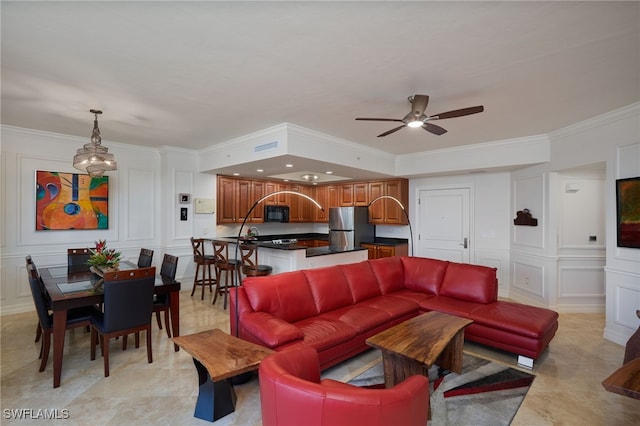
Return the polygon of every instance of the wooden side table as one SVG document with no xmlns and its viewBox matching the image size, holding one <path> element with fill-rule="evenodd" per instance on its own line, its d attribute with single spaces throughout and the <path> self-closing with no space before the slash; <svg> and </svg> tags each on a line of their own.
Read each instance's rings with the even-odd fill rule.
<svg viewBox="0 0 640 426">
<path fill-rule="evenodd" d="M 240 374 L 256 370 L 263 358 L 275 352 L 262 346 L 245 341 L 230 335 L 219 329 L 214 329 L 184 336 L 178 336 L 173 338 L 174 343 L 192 356 L 199 380 L 199 393 L 196 404 L 194 416 L 206 420 L 213 422 L 231 413 L 235 410 L 236 395 L 230 379 Z"/>
</svg>

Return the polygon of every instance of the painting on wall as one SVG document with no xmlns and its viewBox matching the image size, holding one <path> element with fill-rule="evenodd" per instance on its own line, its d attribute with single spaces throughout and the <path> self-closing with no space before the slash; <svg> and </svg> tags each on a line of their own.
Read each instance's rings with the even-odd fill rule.
<svg viewBox="0 0 640 426">
<path fill-rule="evenodd" d="M 617 245 L 620 247 L 640 248 L 640 177 L 616 180 L 617 212 Z"/>
<path fill-rule="evenodd" d="M 108 229 L 108 203 L 109 185 L 107 176 L 97 177 L 92 177 L 87 174 L 68 173 L 45 171 L 36 171 L 36 230 L 85 230 Z"/>
</svg>

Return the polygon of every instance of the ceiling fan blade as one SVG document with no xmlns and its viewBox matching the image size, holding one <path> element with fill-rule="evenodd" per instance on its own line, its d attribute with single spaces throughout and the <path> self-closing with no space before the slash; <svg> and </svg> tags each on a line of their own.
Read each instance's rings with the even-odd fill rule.
<svg viewBox="0 0 640 426">
<path fill-rule="evenodd" d="M 413 97 L 411 101 L 412 107 L 412 113 L 415 117 L 419 117 L 423 115 L 425 111 L 429 101 L 429 96 L 416 94 Z"/>
<path fill-rule="evenodd" d="M 390 130 L 378 135 L 377 137 L 383 137 L 393 133 L 407 126 L 404 124 L 402 125 Z"/>
<path fill-rule="evenodd" d="M 445 119 L 452 118 L 469 115 L 477 113 L 484 111 L 484 106 L 475 106 L 473 107 L 465 108 L 446 112 L 438 114 L 435 114 L 429 117 L 431 119 Z"/>
<path fill-rule="evenodd" d="M 383 121 L 400 122 L 404 122 L 400 119 L 382 118 L 355 118 L 355 120 L 368 121 Z"/>
<path fill-rule="evenodd" d="M 424 123 L 423 128 L 425 130 L 436 135 L 441 135 L 447 132 L 447 130 L 441 127 L 431 123 L 426 122 L 428 123 Z"/>
</svg>

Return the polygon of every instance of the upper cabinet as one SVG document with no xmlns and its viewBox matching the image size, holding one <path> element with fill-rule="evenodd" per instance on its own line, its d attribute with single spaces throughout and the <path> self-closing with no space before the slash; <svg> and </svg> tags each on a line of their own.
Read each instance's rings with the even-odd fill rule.
<svg viewBox="0 0 640 426">
<path fill-rule="evenodd" d="M 377 197 L 390 196 L 396 199 L 407 209 L 409 208 L 408 203 L 408 181 L 404 179 L 389 180 L 369 182 L 368 189 L 369 203 L 374 202 L 369 207 L 369 222 L 373 224 L 396 225 L 408 225 L 407 218 L 400 205 L 394 199 Z"/>
<path fill-rule="evenodd" d="M 217 224 L 232 223 L 236 223 L 236 214 L 237 184 L 238 180 L 221 176 L 217 176 Z"/>
<path fill-rule="evenodd" d="M 264 194 L 265 188 L 265 183 L 261 181 L 231 178 L 223 176 L 218 176 L 217 181 L 217 224 L 232 223 L 241 223 L 255 202 L 261 198 Z M 262 223 L 264 218 L 264 210 L 259 204 L 247 219 L 247 223 Z"/>
<path fill-rule="evenodd" d="M 309 199 L 291 194 L 279 194 L 268 197 L 252 211 L 246 223 L 262 223 L 264 219 L 264 204 L 288 205 L 290 209 L 290 222 L 328 222 L 328 215 L 330 207 L 351 206 L 367 206 L 375 200 L 369 207 L 369 220 L 372 224 L 395 225 L 407 225 L 407 219 L 401 208 L 394 200 L 386 198 L 376 199 L 381 196 L 386 195 L 396 198 L 408 209 L 408 180 L 400 179 L 320 185 L 288 184 L 272 181 L 243 179 L 224 176 L 218 176 L 217 181 L 218 190 L 217 194 L 217 224 L 240 223 L 256 201 L 269 194 L 281 191 L 294 191 L 313 198 L 321 205 L 322 209 L 317 208 Z"/>
<path fill-rule="evenodd" d="M 289 194 L 290 218 L 290 222 L 314 222 L 314 212 L 317 208 L 312 201 L 305 197 Z M 290 190 L 307 196 L 313 198 L 313 187 L 305 185 L 292 184 Z"/>
</svg>

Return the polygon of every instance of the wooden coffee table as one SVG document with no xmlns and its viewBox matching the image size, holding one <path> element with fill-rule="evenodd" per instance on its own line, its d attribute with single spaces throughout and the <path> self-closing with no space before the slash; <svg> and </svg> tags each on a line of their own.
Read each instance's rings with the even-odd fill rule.
<svg viewBox="0 0 640 426">
<path fill-rule="evenodd" d="M 268 348 L 239 339 L 226 333 L 219 329 L 214 329 L 189 335 L 174 337 L 172 341 L 192 356 L 199 378 L 199 393 L 196 405 L 194 416 L 212 422 L 231 413 L 235 410 L 236 395 L 230 379 L 240 374 L 256 370 L 263 359 L 274 352 Z"/>
<path fill-rule="evenodd" d="M 385 383 L 385 387 L 390 388 L 401 382 L 412 375 L 423 375 L 428 376 L 428 369 L 435 364 L 442 368 L 461 374 L 462 365 L 464 337 L 464 328 L 473 322 L 472 320 L 438 312 L 433 311 L 415 317 L 388 329 L 366 340 L 367 345 L 377 348 L 382 352 Z"/>
</svg>

